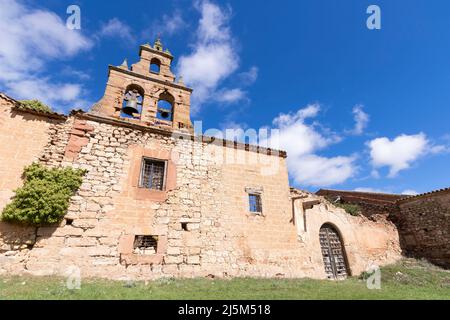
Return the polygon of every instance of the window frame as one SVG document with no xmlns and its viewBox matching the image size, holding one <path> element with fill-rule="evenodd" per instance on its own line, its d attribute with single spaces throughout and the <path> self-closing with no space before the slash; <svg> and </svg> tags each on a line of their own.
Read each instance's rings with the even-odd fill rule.
<svg viewBox="0 0 450 320">
<path fill-rule="evenodd" d="M 134 252 L 136 249 L 141 250 L 145 250 L 150 247 L 146 247 L 137 245 L 140 241 L 141 242 L 145 243 L 147 241 L 146 238 L 149 237 L 155 242 L 154 246 L 150 246 L 154 249 L 155 253 L 152 255 L 156 255 L 158 251 L 158 247 L 159 237 L 154 235 L 136 235 L 134 236 L 133 247 L 133 253 L 135 254 Z"/>
<path fill-rule="evenodd" d="M 140 170 L 138 187 L 145 190 L 157 191 L 161 191 L 162 192 L 166 191 L 167 178 L 168 162 L 167 160 L 158 159 L 144 156 L 145 157 L 142 157 Z M 164 165 L 163 180 L 161 189 L 151 188 L 146 187 L 143 185 L 144 171 L 145 161 L 149 161 L 163 163 Z"/>
<path fill-rule="evenodd" d="M 263 215 L 263 208 L 262 195 L 261 193 L 253 192 L 248 192 L 248 211 L 253 214 L 258 215 Z M 255 205 L 257 210 L 259 209 L 259 211 L 253 211 L 252 210 L 252 205 L 251 198 L 254 197 L 255 197 L 256 201 Z M 259 204 L 259 208 L 258 207 Z"/>
</svg>

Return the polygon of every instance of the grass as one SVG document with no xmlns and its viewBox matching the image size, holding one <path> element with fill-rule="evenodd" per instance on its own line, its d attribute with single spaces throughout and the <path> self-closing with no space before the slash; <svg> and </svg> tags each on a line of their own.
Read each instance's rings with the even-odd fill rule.
<svg viewBox="0 0 450 320">
<path fill-rule="evenodd" d="M 354 277 L 341 281 L 334 281 L 303 279 L 254 279 L 250 278 L 222 279 L 164 279 L 146 282 L 127 282 L 92 279 L 82 279 L 81 290 L 68 290 L 65 285 L 65 279 L 52 277 L 0 277 L 0 299 L 160 299 L 225 299 L 334 299 L 450 299 L 450 272 L 440 269 L 422 261 L 406 259 L 394 265 L 383 267 L 381 271 L 381 290 L 368 290 L 365 281 Z"/>
</svg>

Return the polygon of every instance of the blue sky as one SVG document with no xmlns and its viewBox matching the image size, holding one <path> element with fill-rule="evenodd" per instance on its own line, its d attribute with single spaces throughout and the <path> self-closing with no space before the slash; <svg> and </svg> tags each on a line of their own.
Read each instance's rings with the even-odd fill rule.
<svg viewBox="0 0 450 320">
<path fill-rule="evenodd" d="M 450 132 L 450 25 L 448 1 L 315 0 L 293 1 L 155 1 L 38 1 L 0 0 L 0 90 L 15 98 L 39 98 L 59 111 L 67 112 L 73 107 L 88 108 L 102 96 L 107 78 L 107 64 L 119 65 L 127 57 L 130 64 L 137 61 L 139 44 L 154 41 L 156 34 L 161 32 L 163 43 L 175 57 L 173 71 L 184 76 L 186 83 L 194 88 L 192 120 L 203 120 L 203 128 L 253 128 L 268 127 L 280 130 L 280 148 L 288 150 L 290 178 L 293 185 L 314 191 L 321 187 L 403 193 L 423 192 L 450 186 Z M 68 30 L 65 26 L 67 7 L 73 3 L 81 7 L 81 30 Z M 381 30 L 369 30 L 366 25 L 368 5 L 377 4 L 381 10 Z"/>
</svg>

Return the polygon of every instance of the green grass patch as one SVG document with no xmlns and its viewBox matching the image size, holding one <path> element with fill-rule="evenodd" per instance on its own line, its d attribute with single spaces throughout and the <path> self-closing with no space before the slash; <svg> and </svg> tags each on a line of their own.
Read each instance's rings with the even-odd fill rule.
<svg viewBox="0 0 450 320">
<path fill-rule="evenodd" d="M 450 272 L 438 268 L 423 262 L 407 259 L 397 264 L 381 268 L 381 290 L 371 290 L 367 289 L 365 280 L 353 277 L 343 281 L 335 281 L 304 279 L 257 279 L 253 278 L 215 279 L 200 278 L 196 279 L 163 279 L 145 282 L 141 281 L 135 282 L 113 281 L 94 279 L 82 279 L 80 290 L 67 290 L 65 279 L 53 277 L 0 277 L 0 299 L 153 299 L 225 299 L 324 299 L 450 299 Z"/>
</svg>

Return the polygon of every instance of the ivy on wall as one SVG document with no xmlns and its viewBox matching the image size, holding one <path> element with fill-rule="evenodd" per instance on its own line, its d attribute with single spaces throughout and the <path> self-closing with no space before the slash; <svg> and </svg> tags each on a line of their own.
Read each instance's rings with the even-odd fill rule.
<svg viewBox="0 0 450 320">
<path fill-rule="evenodd" d="M 67 211 L 70 198 L 74 193 L 82 185 L 82 178 L 86 171 L 81 169 L 65 168 L 47 168 L 40 164 L 34 163 L 24 169 L 24 185 L 15 191 L 16 195 L 13 197 L 13 201 L 5 207 L 2 213 L 2 220 L 4 221 L 29 225 L 44 225 L 57 223 L 63 218 Z"/>
<path fill-rule="evenodd" d="M 23 101 L 19 101 L 19 103 L 18 108 L 21 109 L 37 111 L 37 112 L 52 113 L 53 111 L 50 107 L 38 100 L 21 100 Z"/>
</svg>

